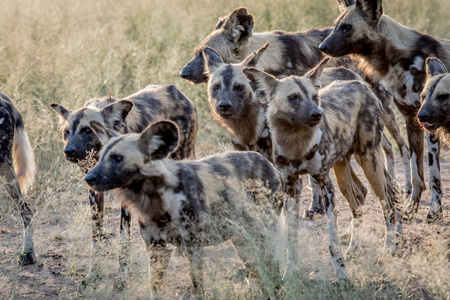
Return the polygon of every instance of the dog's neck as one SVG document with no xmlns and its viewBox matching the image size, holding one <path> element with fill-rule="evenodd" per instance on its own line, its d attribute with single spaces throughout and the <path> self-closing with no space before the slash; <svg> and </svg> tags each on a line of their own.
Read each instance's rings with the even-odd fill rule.
<svg viewBox="0 0 450 300">
<path fill-rule="evenodd" d="M 438 57 L 450 64 L 450 43 L 447 51 L 439 41 L 430 36 L 422 34 L 408 27 L 402 25 L 384 14 L 369 37 L 368 35 L 365 41 L 356 46 L 357 52 L 349 56 L 360 62 L 360 67 L 366 74 L 375 76 L 381 78 L 385 76 L 393 66 L 398 66 L 406 70 L 415 63 L 416 57 L 420 56 L 424 61 L 427 57 L 432 56 Z M 422 70 L 425 67 L 421 66 Z"/>
<path fill-rule="evenodd" d="M 223 125 L 227 129 L 234 139 L 243 144 L 250 147 L 254 145 L 257 141 L 264 129 L 265 119 L 265 110 L 262 104 L 256 99 L 247 99 L 245 104 L 240 113 L 230 118 L 224 119 L 214 112 L 213 113 L 213 117 Z"/>
<path fill-rule="evenodd" d="M 287 158 L 293 160 L 303 159 L 311 150 L 316 144 L 319 144 L 322 138 L 322 121 L 319 125 L 312 127 L 296 126 L 282 119 L 274 120 L 269 117 L 269 121 L 272 137 L 275 142 L 278 153 Z"/>
</svg>

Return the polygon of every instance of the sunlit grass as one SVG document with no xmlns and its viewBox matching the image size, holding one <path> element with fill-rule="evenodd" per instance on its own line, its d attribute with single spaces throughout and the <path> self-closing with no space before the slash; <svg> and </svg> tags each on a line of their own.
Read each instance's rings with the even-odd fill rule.
<svg viewBox="0 0 450 300">
<path fill-rule="evenodd" d="M 28 200 L 37 213 L 35 225 L 37 251 L 43 260 L 61 262 L 60 266 L 49 264 L 30 270 L 24 278 L 14 266 L 15 254 L 21 250 L 18 244 L 4 241 L 3 236 L 14 233 L 15 240 L 20 241 L 20 217 L 10 202 L 1 197 L 0 207 L 3 218 L 0 222 L 2 245 L 11 252 L 0 255 L 11 259 L 2 261 L 0 273 L 0 297 L 41 298 L 47 297 L 78 298 L 77 285 L 87 272 L 90 261 L 90 217 L 86 187 L 76 166 L 65 161 L 62 154 L 62 143 L 58 117 L 49 107 L 50 102 L 58 102 L 71 109 L 79 108 L 89 98 L 100 96 L 124 97 L 150 84 L 174 84 L 196 104 L 199 114 L 199 131 L 197 139 L 197 158 L 231 149 L 226 132 L 210 117 L 205 85 L 192 86 L 178 76 L 179 71 L 192 55 L 192 51 L 213 28 L 219 18 L 239 6 L 247 6 L 255 18 L 255 32 L 279 29 L 287 31 L 305 30 L 310 28 L 331 26 L 339 14 L 335 0 L 236 1 L 190 0 L 145 1 L 141 0 L 120 1 L 104 0 L 95 1 L 45 0 L 34 1 L 16 0 L 12 1 L 0 0 L 0 90 L 9 95 L 24 118 L 25 126 L 34 149 L 39 170 Z M 302 264 L 299 277 L 290 278 L 286 298 L 325 299 L 421 297 L 432 295 L 437 298 L 449 298 L 449 241 L 440 235 L 423 245 L 409 242 L 407 251 L 398 257 L 383 257 L 379 240 L 383 234 L 381 224 L 367 235 L 368 250 L 347 263 L 353 279 L 351 287 L 336 282 L 330 265 L 326 232 L 303 223 L 300 233 L 307 242 L 300 245 Z M 450 0 L 390 0 L 385 2 L 385 13 L 404 24 L 437 37 L 450 39 Z M 243 267 L 228 242 L 217 249 L 207 250 L 206 277 L 209 298 L 250 298 L 252 294 L 239 271 Z M 112 289 L 118 245 L 118 204 L 110 196 L 107 203 L 105 227 L 109 237 L 102 262 L 105 266 L 107 279 L 87 297 L 109 298 L 117 295 Z M 123 293 L 126 298 L 148 297 L 147 258 L 145 248 L 137 229 L 133 229 L 133 236 L 131 288 Z M 169 268 L 173 275 L 168 284 L 167 293 L 169 298 L 180 297 L 186 291 L 192 291 L 186 262 L 177 253 Z M 31 292 L 23 294 L 23 279 L 38 282 L 50 278 L 51 271 L 62 273 L 48 290 L 58 290 L 58 295 L 45 293 L 46 287 L 26 285 Z M 41 274 L 35 278 L 33 271 Z"/>
</svg>

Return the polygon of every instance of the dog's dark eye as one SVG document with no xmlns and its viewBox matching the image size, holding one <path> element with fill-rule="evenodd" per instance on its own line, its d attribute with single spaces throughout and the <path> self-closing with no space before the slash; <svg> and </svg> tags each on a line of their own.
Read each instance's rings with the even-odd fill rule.
<svg viewBox="0 0 450 300">
<path fill-rule="evenodd" d="M 293 94 L 288 96 L 289 101 L 294 102 L 298 100 L 299 99 L 299 95 L 297 94 Z"/>
<path fill-rule="evenodd" d="M 242 91 L 244 88 L 244 86 L 240 84 L 238 84 L 234 86 L 234 89 L 237 91 Z"/>
<path fill-rule="evenodd" d="M 317 94 L 315 94 L 316 95 L 313 95 L 312 99 L 314 100 L 312 101 L 318 102 L 318 98 L 319 99 Z"/>
<path fill-rule="evenodd" d="M 120 122 L 121 121 L 116 120 L 113 122 L 113 126 L 118 126 Z"/>
<path fill-rule="evenodd" d="M 350 32 L 352 28 L 352 25 L 350 24 L 343 24 L 341 27 L 343 32 L 346 33 Z"/>
<path fill-rule="evenodd" d="M 64 139 L 67 139 L 70 133 L 69 130 L 65 130 L 64 133 Z"/>
<path fill-rule="evenodd" d="M 81 129 L 81 132 L 86 134 L 90 134 L 92 131 L 89 127 L 85 127 Z"/>
<path fill-rule="evenodd" d="M 450 95 L 448 94 L 442 94 L 436 97 L 439 101 L 444 101 L 448 100 Z"/>
<path fill-rule="evenodd" d="M 110 159 L 116 162 L 121 162 L 123 160 L 123 156 L 118 154 L 112 154 L 110 157 L 112 158 Z"/>
<path fill-rule="evenodd" d="M 220 88 L 221 87 L 219 83 L 217 83 L 213 85 L 213 90 L 218 91 Z"/>
</svg>

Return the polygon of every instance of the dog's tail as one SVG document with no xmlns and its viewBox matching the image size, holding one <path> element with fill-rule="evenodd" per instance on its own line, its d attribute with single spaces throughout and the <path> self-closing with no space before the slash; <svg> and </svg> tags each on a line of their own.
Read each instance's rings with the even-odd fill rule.
<svg viewBox="0 0 450 300">
<path fill-rule="evenodd" d="M 34 158 L 33 150 L 30 144 L 27 133 L 25 131 L 23 121 L 21 116 L 17 112 L 13 144 L 13 161 L 14 167 L 16 174 L 21 190 L 22 194 L 26 195 L 34 180 L 36 169 Z"/>
</svg>

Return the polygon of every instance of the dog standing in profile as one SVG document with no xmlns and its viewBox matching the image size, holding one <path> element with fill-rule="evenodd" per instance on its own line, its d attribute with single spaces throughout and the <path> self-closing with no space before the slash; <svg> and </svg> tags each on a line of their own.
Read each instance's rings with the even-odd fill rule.
<svg viewBox="0 0 450 300">
<path fill-rule="evenodd" d="M 398 194 L 384 165 L 381 144 L 383 128 L 383 115 L 381 102 L 373 93 L 367 83 L 360 81 L 336 81 L 319 91 L 321 73 L 329 59 L 324 59 L 318 66 L 302 77 L 291 76 L 280 80 L 260 70 L 253 68 L 244 68 L 243 72 L 252 82 L 256 94 L 261 95 L 260 99 L 268 103 L 267 117 L 274 146 L 274 161 L 284 177 L 288 191 L 294 187 L 299 175 L 308 174 L 316 180 L 321 189 L 327 216 L 329 220 L 330 252 L 334 268 L 339 278 L 347 278 L 339 235 L 337 229 L 334 189 L 329 173 L 332 167 L 341 191 L 349 203 L 352 214 L 351 240 L 349 250 L 356 245 L 353 231 L 362 221 L 362 209 L 360 201 L 362 191 L 353 182 L 350 162 L 352 154 L 364 170 L 365 174 L 382 206 L 386 224 L 385 246 L 392 252 L 395 248 L 397 217 L 394 205 L 398 203 Z M 397 230 L 401 231 L 400 225 Z"/>
<path fill-rule="evenodd" d="M 412 188 L 411 196 L 405 214 L 406 219 L 413 219 L 417 212 L 421 195 L 425 187 L 423 172 L 423 158 L 424 150 L 423 143 L 424 133 L 417 121 L 417 114 L 421 105 L 420 96 L 426 80 L 425 61 L 427 57 L 438 57 L 446 67 L 450 67 L 450 41 L 434 38 L 402 25 L 383 13 L 382 0 L 337 0 L 341 13 L 330 36 L 326 38 L 319 47 L 323 52 L 334 57 L 349 55 L 359 61 L 361 69 L 367 74 L 378 79 L 393 96 L 396 104 L 405 119 L 408 138 L 411 154 Z M 430 209 L 425 219 L 429 222 L 442 221 L 442 189 L 439 166 L 439 137 L 432 133 L 427 133 L 427 139 L 430 174 L 429 184 L 431 191 Z"/>
<path fill-rule="evenodd" d="M 186 256 L 190 262 L 190 271 L 195 294 L 200 297 L 204 296 L 202 247 L 218 244 L 231 238 L 239 255 L 254 276 L 259 279 L 264 294 L 271 298 L 277 298 L 276 290 L 282 283 L 280 264 L 268 239 L 287 235 L 280 221 L 283 204 L 283 188 L 281 175 L 267 159 L 255 152 L 228 152 L 196 160 L 175 161 L 169 158 L 171 153 L 177 149 L 179 140 L 177 125 L 170 121 L 160 121 L 149 126 L 140 134 L 119 135 L 94 121 L 91 126 L 99 137 L 105 143 L 98 164 L 83 178 L 92 188 L 101 192 L 114 189 L 121 204 L 130 208 L 138 218 L 142 236 L 146 244 L 150 259 L 150 277 L 153 296 L 158 298 L 163 296 L 165 271 L 169 262 L 171 251 L 166 248 L 167 242 L 177 246 Z M 269 235 L 264 234 L 261 228 L 269 228 Z M 259 258 L 255 258 L 255 253 L 259 253 Z M 263 210 L 254 210 L 259 206 Z M 277 235 L 276 229 L 281 230 Z"/>
<path fill-rule="evenodd" d="M 108 97 L 91 99 L 81 109 L 70 111 L 59 104 L 51 104 L 52 108 L 60 115 L 62 122 L 63 137 L 65 144 L 64 153 L 67 160 L 78 165 L 84 174 L 88 172 L 98 160 L 98 153 L 103 145 L 90 126 L 90 121 L 96 121 L 111 129 L 121 133 L 140 132 L 150 123 L 163 119 L 170 119 L 176 123 L 180 129 L 180 147 L 170 155 L 172 159 L 187 159 L 195 157 L 195 140 L 198 126 L 196 106 L 174 86 L 151 85 L 121 100 Z M 104 202 L 104 194 L 89 188 L 89 198 L 92 209 L 92 236 L 93 248 L 91 268 L 86 278 L 82 281 L 80 288 L 84 289 L 87 285 L 96 283 L 99 275 L 99 265 L 97 260 L 101 257 L 100 243 L 102 239 Z M 127 247 L 130 234 L 130 223 L 131 217 L 126 209 L 122 206 L 121 210 L 120 233 L 122 239 L 119 256 L 119 268 L 117 288 L 122 289 L 125 282 Z"/>
<path fill-rule="evenodd" d="M 2 179 L 1 183 L 5 187 L 8 194 L 13 200 L 19 208 L 22 217 L 24 228 L 24 242 L 23 249 L 18 260 L 19 265 L 35 264 L 36 259 L 33 241 L 33 230 L 32 226 L 33 212 L 24 200 L 28 190 L 33 183 L 36 169 L 34 159 L 33 151 L 27 135 L 25 131 L 22 117 L 13 105 L 10 99 L 4 94 L 0 92 L 0 176 Z"/>
</svg>

